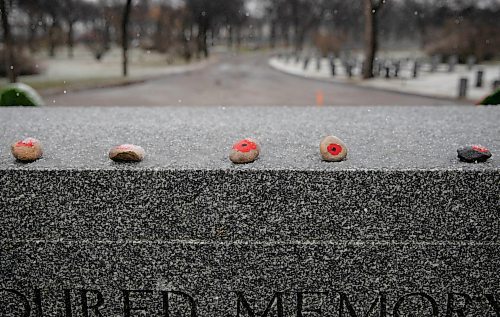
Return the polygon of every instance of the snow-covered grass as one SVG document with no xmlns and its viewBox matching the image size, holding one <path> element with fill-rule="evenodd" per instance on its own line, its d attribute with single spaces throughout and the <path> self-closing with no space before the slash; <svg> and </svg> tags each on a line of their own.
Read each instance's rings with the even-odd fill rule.
<svg viewBox="0 0 500 317">
<path fill-rule="evenodd" d="M 476 65 L 470 71 L 466 65 L 457 65 L 454 72 L 448 72 L 448 66 L 444 64 L 439 65 L 436 72 L 430 72 L 430 65 L 422 65 L 417 78 L 413 78 L 413 62 L 403 63 L 398 78 L 393 78 L 387 79 L 382 76 L 369 80 L 362 80 L 360 76 L 360 71 L 359 67 L 353 70 L 353 77 L 349 78 L 344 67 L 339 59 L 335 59 L 336 71 L 336 76 L 332 77 L 330 64 L 328 59 L 321 59 L 320 64 L 320 70 L 317 69 L 317 60 L 312 58 L 304 70 L 304 60 L 302 59 L 297 63 L 295 58 L 287 59 L 274 57 L 269 60 L 270 66 L 280 71 L 291 74 L 308 78 L 321 79 L 341 83 L 350 83 L 362 86 L 415 94 L 434 97 L 451 98 L 457 98 L 460 78 L 467 78 L 469 83 L 468 88 L 467 99 L 475 101 L 481 99 L 492 92 L 492 86 L 494 81 L 500 79 L 500 64 Z M 481 69 L 484 71 L 483 86 L 479 88 L 475 87 L 477 71 Z"/>
<path fill-rule="evenodd" d="M 122 77 L 122 63 L 121 50 L 116 47 L 107 52 L 100 61 L 96 60 L 90 51 L 84 47 L 78 46 L 75 50 L 74 58 L 69 58 L 64 50 L 59 51 L 55 58 L 48 58 L 44 51 L 35 56 L 36 64 L 42 71 L 37 75 L 23 76 L 19 77 L 19 81 L 27 84 L 38 90 L 53 90 L 60 91 L 78 88 L 91 88 L 132 82 L 165 75 L 180 73 L 203 67 L 207 62 L 206 60 L 200 61 L 193 60 L 192 64 L 187 64 L 179 58 L 167 62 L 167 55 L 135 48 L 130 50 L 129 57 L 129 75 L 126 79 Z M 0 86 L 7 84 L 6 79 L 0 79 Z"/>
</svg>

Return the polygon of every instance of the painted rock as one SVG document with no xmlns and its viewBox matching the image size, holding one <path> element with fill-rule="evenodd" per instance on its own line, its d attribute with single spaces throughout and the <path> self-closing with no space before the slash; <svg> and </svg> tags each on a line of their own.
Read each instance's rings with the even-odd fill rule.
<svg viewBox="0 0 500 317">
<path fill-rule="evenodd" d="M 32 138 L 27 138 L 12 144 L 11 149 L 12 154 L 17 160 L 25 162 L 32 162 L 37 160 L 42 157 L 43 153 L 41 142 L 36 139 Z"/>
<path fill-rule="evenodd" d="M 462 161 L 471 163 L 476 162 L 484 162 L 489 159 L 492 155 L 490 151 L 487 148 L 480 145 L 472 145 L 470 146 L 466 146 L 461 148 L 457 150 L 459 159 Z"/>
<path fill-rule="evenodd" d="M 347 157 L 348 151 L 346 146 L 343 141 L 338 138 L 334 136 L 327 136 L 321 140 L 320 145 L 320 152 L 323 160 L 330 162 L 338 162 L 343 160 Z"/>
<path fill-rule="evenodd" d="M 231 152 L 229 157 L 232 162 L 236 164 L 241 164 L 250 163 L 254 161 L 258 158 L 260 151 L 260 147 L 256 140 L 249 138 L 241 140 L 233 145 Z"/>
<path fill-rule="evenodd" d="M 139 162 L 143 160 L 145 156 L 145 151 L 142 147 L 130 144 L 124 144 L 112 148 L 109 153 L 109 158 L 114 161 L 119 162 Z"/>
</svg>

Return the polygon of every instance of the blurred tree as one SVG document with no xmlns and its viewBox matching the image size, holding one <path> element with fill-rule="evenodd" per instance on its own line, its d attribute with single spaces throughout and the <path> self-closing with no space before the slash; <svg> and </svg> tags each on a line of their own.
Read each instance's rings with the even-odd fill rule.
<svg viewBox="0 0 500 317">
<path fill-rule="evenodd" d="M 41 8 L 41 0 L 30 0 L 32 1 L 24 0 L 19 0 L 18 3 L 19 7 L 26 12 L 29 22 L 27 26 L 28 30 L 28 46 L 31 53 L 35 53 L 38 48 L 36 36 L 39 28 L 43 23 L 43 16 L 44 14 Z"/>
<path fill-rule="evenodd" d="M 385 4 L 386 0 L 364 0 L 365 33 L 365 61 L 363 71 L 363 78 L 365 79 L 374 78 L 373 70 L 374 62 L 376 54 L 378 47 L 378 23 L 377 18 L 381 7 Z"/>
<path fill-rule="evenodd" d="M 458 54 L 462 60 L 469 54 L 475 54 L 480 59 L 490 59 L 499 53 L 499 37 L 500 27 L 497 22 L 500 11 L 500 0 L 393 0 L 381 9 L 385 0 L 142 0 L 138 1 L 114 0 L 5 0 L 8 12 L 11 3 L 15 5 L 10 17 L 15 48 L 28 45 L 32 53 L 39 47 L 47 48 L 50 56 L 55 56 L 57 46 L 66 43 L 69 57 L 73 55 L 73 48 L 78 42 L 86 44 L 98 60 L 114 45 L 120 45 L 124 51 L 125 73 L 127 69 L 129 45 L 165 53 L 171 62 L 173 54 L 178 54 L 189 60 L 193 54 L 208 56 L 210 46 L 223 40 L 231 47 L 246 40 L 247 44 L 261 44 L 263 30 L 269 30 L 269 45 L 292 45 L 297 52 L 310 44 L 315 46 L 324 54 L 334 51 L 340 53 L 364 47 L 367 60 L 363 74 L 369 79 L 372 62 L 380 45 L 387 49 L 415 48 L 414 44 L 419 45 L 428 53 L 445 55 Z M 128 22 L 124 24 L 126 11 Z M 358 36 L 364 32 L 365 37 Z M 127 12 L 127 1 L 130 6 Z"/>
<path fill-rule="evenodd" d="M 234 38 L 236 35 L 236 42 L 238 49 L 241 44 L 241 32 L 247 20 L 247 14 L 248 13 L 244 12 L 245 4 L 243 0 L 236 0 L 232 1 L 226 1 L 220 8 L 219 16 L 217 18 L 216 24 L 220 24 L 217 26 L 226 28 L 228 35 L 228 46 L 231 47 L 234 42 Z M 215 33 L 215 30 L 212 31 Z"/>
<path fill-rule="evenodd" d="M 351 47 L 355 47 L 359 46 L 361 37 L 360 34 L 364 32 L 363 25 L 363 14 L 359 14 L 363 11 L 363 0 L 355 0 L 347 2 L 342 0 L 331 2 L 332 6 L 330 11 L 331 17 L 331 24 L 333 27 L 334 34 L 342 38 L 345 46 L 344 49 Z"/>
<path fill-rule="evenodd" d="M 289 43 L 289 33 L 291 28 L 293 34 L 293 46 L 296 51 L 302 50 L 306 38 L 311 37 L 314 32 L 321 24 L 324 20 L 329 7 L 331 6 L 332 1 L 322 0 L 268 0 L 266 7 L 266 11 L 271 28 L 270 45 L 274 46 L 277 38 L 278 28 L 280 29 L 280 35 L 287 46 Z"/>
<path fill-rule="evenodd" d="M 66 23 L 67 27 L 67 33 L 66 40 L 68 52 L 68 57 L 72 58 L 74 54 L 74 46 L 75 42 L 74 35 L 74 27 L 77 22 L 89 18 L 89 17 L 84 14 L 92 12 L 90 8 L 95 4 L 89 2 L 78 0 L 64 0 L 61 4 L 62 17 Z"/>
<path fill-rule="evenodd" d="M 78 19 L 78 15 L 76 14 L 79 10 L 76 9 L 77 5 L 75 5 L 75 0 L 67 0 L 63 2 L 64 8 L 64 18 L 68 26 L 67 37 L 68 58 L 73 58 L 74 54 L 73 49 L 74 51 L 74 26 Z"/>
<path fill-rule="evenodd" d="M 151 37 L 153 42 L 149 47 L 163 53 L 167 53 L 167 61 L 171 62 L 173 54 L 177 53 L 183 57 L 188 62 L 192 56 L 192 19 L 187 9 L 182 6 L 174 7 L 168 2 L 158 2 L 151 10 L 151 17 L 155 22 L 154 32 Z"/>
<path fill-rule="evenodd" d="M 60 40 L 61 22 L 60 23 L 61 18 L 64 14 L 63 7 L 63 2 L 66 0 L 39 0 L 41 10 L 46 14 L 48 18 L 50 23 L 48 31 L 48 53 L 50 57 L 55 57 L 56 53 L 56 48 Z"/>
<path fill-rule="evenodd" d="M 132 0 L 126 0 L 125 8 L 124 8 L 122 20 L 122 68 L 123 76 L 126 77 L 128 76 L 128 43 L 129 45 L 128 26 L 129 22 L 132 3 Z"/>
<path fill-rule="evenodd" d="M 216 28 L 225 22 L 229 27 L 229 29 L 236 28 L 237 35 L 239 38 L 239 29 L 243 23 L 245 18 L 245 4 L 244 0 L 220 0 L 216 1 L 206 0 L 186 0 L 186 5 L 192 17 L 193 22 L 197 29 L 197 39 L 198 55 L 202 53 L 205 57 L 209 57 L 209 52 L 207 42 L 209 32 L 212 32 L 212 37 L 216 32 Z"/>
<path fill-rule="evenodd" d="M 311 30 L 317 30 L 318 27 L 323 20 L 326 12 L 328 1 L 324 0 L 308 1 L 310 0 L 291 0 L 294 32 L 294 42 L 295 50 L 298 51 L 302 50 L 306 36 L 311 34 Z"/>
<path fill-rule="evenodd" d="M 198 54 L 203 53 L 205 57 L 208 57 L 209 55 L 207 43 L 207 34 L 209 30 L 212 21 L 213 9 L 213 3 L 208 0 L 187 0 L 187 6 L 191 13 L 195 24 L 197 28 L 197 42 Z"/>
<path fill-rule="evenodd" d="M 181 31 L 179 34 L 182 45 L 183 51 L 183 55 L 184 59 L 188 62 L 191 60 L 192 56 L 192 45 L 191 45 L 193 37 L 193 25 L 192 18 L 189 13 L 187 8 L 183 8 L 179 9 L 179 12 Z"/>
<path fill-rule="evenodd" d="M 17 68 L 15 64 L 14 51 L 14 43 L 12 37 L 10 24 L 9 19 L 9 9 L 8 5 L 5 0 L 0 0 L 0 11 L 2 23 L 3 32 L 3 36 L 5 47 L 4 51 L 5 57 L 5 61 L 6 73 L 9 81 L 13 83 L 17 81 Z"/>
<path fill-rule="evenodd" d="M 100 61 L 108 50 L 111 48 L 111 27 L 114 16 L 114 10 L 111 10 L 106 3 L 101 2 L 97 4 L 96 3 L 84 2 L 79 12 L 81 17 L 79 20 L 83 25 L 84 32 L 80 36 L 80 42 L 84 43 L 91 51 L 96 60 Z"/>
</svg>

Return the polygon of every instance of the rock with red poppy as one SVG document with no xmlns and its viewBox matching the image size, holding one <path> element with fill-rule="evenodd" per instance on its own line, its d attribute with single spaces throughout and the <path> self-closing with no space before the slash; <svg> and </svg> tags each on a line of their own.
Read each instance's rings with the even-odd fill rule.
<svg viewBox="0 0 500 317">
<path fill-rule="evenodd" d="M 489 159 L 492 155 L 490 151 L 485 147 L 480 145 L 471 145 L 469 146 L 465 146 L 457 150 L 459 159 L 462 161 L 471 163 L 480 162 L 484 162 Z"/>
<path fill-rule="evenodd" d="M 321 140 L 320 145 L 320 152 L 323 160 L 330 162 L 338 162 L 344 160 L 347 156 L 348 150 L 344 142 L 338 138 L 334 136 L 327 136 Z"/>
<path fill-rule="evenodd" d="M 250 163 L 256 160 L 260 153 L 260 147 L 257 141 L 251 138 L 248 138 L 241 140 L 234 144 L 231 151 L 229 157 L 232 162 L 236 164 L 241 164 Z"/>
<path fill-rule="evenodd" d="M 43 153 L 41 142 L 36 139 L 32 138 L 27 138 L 12 144 L 11 149 L 12 154 L 17 160 L 25 162 L 32 162 L 37 160 L 42 157 Z"/>
<path fill-rule="evenodd" d="M 130 144 L 124 144 L 112 148 L 109 153 L 109 158 L 114 161 L 119 162 L 139 162 L 143 160 L 145 156 L 145 150 L 141 147 L 136 145 Z"/>
</svg>

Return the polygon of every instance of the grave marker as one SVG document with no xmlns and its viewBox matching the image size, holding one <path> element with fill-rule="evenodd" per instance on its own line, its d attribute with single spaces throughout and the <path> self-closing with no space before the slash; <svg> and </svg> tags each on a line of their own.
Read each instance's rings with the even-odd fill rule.
<svg viewBox="0 0 500 317">
<path fill-rule="evenodd" d="M 351 63 L 351 62 L 347 61 L 349 62 L 346 62 L 344 66 L 346 71 L 347 76 L 348 78 L 352 78 L 353 74 L 353 67 Z"/>
<path fill-rule="evenodd" d="M 415 60 L 413 64 L 412 75 L 413 78 L 417 78 L 418 76 L 420 65 L 418 60 Z"/>
<path fill-rule="evenodd" d="M 500 79 L 496 79 L 498 80 L 494 80 L 492 84 L 492 88 L 494 92 L 495 91 L 499 89 L 500 89 Z"/>
<path fill-rule="evenodd" d="M 309 63 L 310 59 L 309 57 L 305 57 L 304 60 L 303 65 L 303 69 L 306 70 L 307 70 Z"/>
<path fill-rule="evenodd" d="M 391 77 L 391 70 L 389 66 L 387 65 L 386 64 L 384 68 L 385 70 L 385 77 L 386 79 L 390 79 Z"/>
<path fill-rule="evenodd" d="M 467 97 L 468 83 L 468 78 L 460 78 L 459 83 L 459 92 L 458 97 L 459 99 L 463 99 Z"/>
<path fill-rule="evenodd" d="M 394 77 L 398 78 L 399 76 L 399 74 L 401 66 L 401 61 L 397 60 L 399 61 L 395 61 L 393 65 L 394 65 Z"/>
<path fill-rule="evenodd" d="M 482 69 L 481 69 L 477 71 L 476 76 L 475 86 L 476 88 L 480 88 L 483 87 L 484 70 Z"/>
<path fill-rule="evenodd" d="M 330 65 L 331 73 L 332 77 L 335 77 L 336 75 L 336 67 L 335 60 L 334 58 L 330 58 L 329 63 L 330 61 Z"/>
</svg>

